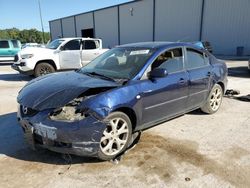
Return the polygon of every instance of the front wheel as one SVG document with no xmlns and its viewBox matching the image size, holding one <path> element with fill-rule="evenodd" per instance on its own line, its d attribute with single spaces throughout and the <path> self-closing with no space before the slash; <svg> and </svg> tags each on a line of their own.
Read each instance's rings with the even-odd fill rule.
<svg viewBox="0 0 250 188">
<path fill-rule="evenodd" d="M 221 105 L 223 96 L 223 91 L 222 87 L 218 84 L 215 84 L 211 91 L 205 104 L 201 109 L 203 112 L 210 114 L 214 114 L 213 113 L 217 112 Z"/>
<path fill-rule="evenodd" d="M 99 151 L 98 156 L 101 160 L 110 160 L 114 158 L 119 154 L 126 150 L 131 139 L 132 131 L 132 125 L 130 120 L 128 116 L 125 114 L 121 112 L 113 112 L 106 118 L 107 124 L 107 126 L 103 133 L 103 135 L 100 142 L 100 147 Z"/>
<path fill-rule="evenodd" d="M 55 72 L 55 69 L 51 64 L 47 63 L 39 63 L 35 68 L 34 74 L 36 78 L 37 77 L 42 76 L 47 74 Z"/>
</svg>

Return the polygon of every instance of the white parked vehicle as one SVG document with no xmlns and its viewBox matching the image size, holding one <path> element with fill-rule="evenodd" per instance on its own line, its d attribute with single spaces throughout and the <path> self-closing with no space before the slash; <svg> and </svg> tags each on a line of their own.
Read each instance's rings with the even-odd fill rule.
<svg viewBox="0 0 250 188">
<path fill-rule="evenodd" d="M 88 38 L 61 38 L 53 41 L 46 46 L 46 48 L 33 48 L 31 47 L 22 49 L 15 58 L 15 62 L 13 63 L 12 68 L 22 73 L 30 75 L 35 75 L 36 77 L 57 71 L 59 70 L 76 69 L 80 68 L 85 65 L 98 56 L 109 49 L 102 49 L 102 40 L 98 39 Z"/>
<path fill-rule="evenodd" d="M 44 44 L 32 43 L 24 43 L 26 44 L 22 45 L 21 49 L 23 49 L 29 47 L 45 47 L 45 45 Z"/>
</svg>

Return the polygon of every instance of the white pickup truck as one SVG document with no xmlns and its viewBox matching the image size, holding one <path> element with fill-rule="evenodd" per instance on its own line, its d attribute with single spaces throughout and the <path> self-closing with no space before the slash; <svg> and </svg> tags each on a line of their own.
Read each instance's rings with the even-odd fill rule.
<svg viewBox="0 0 250 188">
<path fill-rule="evenodd" d="M 102 40 L 98 39 L 88 38 L 61 38 L 53 41 L 44 48 L 40 48 L 34 47 L 25 48 L 16 55 L 14 63 L 12 64 L 12 68 L 24 74 L 33 75 L 37 77 L 43 75 L 54 72 L 60 70 L 78 69 L 85 65 L 98 56 L 109 49 L 102 49 Z"/>
</svg>

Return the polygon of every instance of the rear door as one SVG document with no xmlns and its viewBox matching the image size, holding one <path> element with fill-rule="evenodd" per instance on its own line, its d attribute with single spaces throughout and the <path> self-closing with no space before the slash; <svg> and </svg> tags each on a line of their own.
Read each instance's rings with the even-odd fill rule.
<svg viewBox="0 0 250 188">
<path fill-rule="evenodd" d="M 188 72 L 189 80 L 189 84 L 188 88 L 189 94 L 187 106 L 189 110 L 192 109 L 199 107 L 204 103 L 208 96 L 212 73 L 211 71 L 211 67 L 208 59 L 205 53 L 202 52 L 192 48 L 187 48 L 186 47 L 185 66 Z"/>
<path fill-rule="evenodd" d="M 83 42 L 82 59 L 82 66 L 86 65 L 88 63 L 95 58 L 101 54 L 101 52 L 99 48 L 100 48 L 100 44 L 98 40 L 84 40 Z"/>
<path fill-rule="evenodd" d="M 60 54 L 59 52 L 59 57 L 60 65 L 61 69 L 77 69 L 81 67 L 81 39 L 75 39 L 67 42 L 62 48 Z"/>
</svg>

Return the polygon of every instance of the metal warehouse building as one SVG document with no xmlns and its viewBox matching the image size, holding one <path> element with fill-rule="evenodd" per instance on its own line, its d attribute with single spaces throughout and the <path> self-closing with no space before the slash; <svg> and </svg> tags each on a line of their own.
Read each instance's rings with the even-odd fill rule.
<svg viewBox="0 0 250 188">
<path fill-rule="evenodd" d="M 213 47 L 214 54 L 231 55 L 235 55 L 239 49 L 246 55 L 250 55 L 250 0 L 138 0 L 126 3 L 93 11 L 53 20 L 49 22 L 50 26 L 51 38 L 54 39 L 61 37 L 95 37 L 103 39 L 104 47 L 112 47 L 116 45 L 135 42 L 152 41 L 210 41 Z"/>
</svg>

